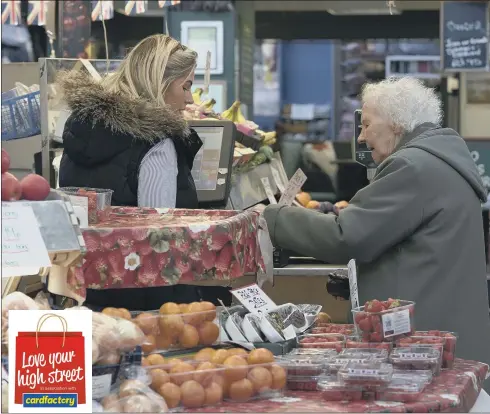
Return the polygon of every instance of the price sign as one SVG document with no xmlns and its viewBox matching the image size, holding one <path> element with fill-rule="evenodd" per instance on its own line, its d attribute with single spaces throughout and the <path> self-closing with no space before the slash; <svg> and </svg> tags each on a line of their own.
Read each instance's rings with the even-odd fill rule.
<svg viewBox="0 0 490 414">
<path fill-rule="evenodd" d="M 485 1 L 443 1 L 440 8 L 441 44 L 441 49 L 442 69 L 446 71 L 455 71 L 459 72 L 470 71 L 481 71 L 488 70 L 489 64 L 489 41 L 488 37 L 489 17 L 489 4 Z"/>
<path fill-rule="evenodd" d="M 2 277 L 22 276 L 27 268 L 31 270 L 37 268 L 46 267 L 50 267 L 51 263 L 46 246 L 40 232 L 38 223 L 31 206 L 27 203 L 15 202 L 17 203 L 2 203 Z"/>
<path fill-rule="evenodd" d="M 265 293 L 257 284 L 253 284 L 244 287 L 232 290 L 231 292 L 250 313 L 257 315 L 261 315 L 277 307 L 276 305 Z"/>
<path fill-rule="evenodd" d="M 271 165 L 270 167 L 274 181 L 281 194 L 284 194 L 285 190 L 285 188 L 279 173 L 277 169 Z"/>
<path fill-rule="evenodd" d="M 277 200 L 276 200 L 269 181 L 268 177 L 262 177 L 261 180 L 263 186 L 266 194 L 269 200 L 270 204 L 277 204 Z"/>
<path fill-rule="evenodd" d="M 400 353 L 399 356 L 402 359 L 427 359 L 429 358 L 429 354 L 427 353 Z"/>
<path fill-rule="evenodd" d="M 287 186 L 280 199 L 278 204 L 283 205 L 291 206 L 294 200 L 296 195 L 300 190 L 306 180 L 306 176 L 302 170 L 298 169 L 290 180 Z"/>
<path fill-rule="evenodd" d="M 348 270 L 349 286 L 350 294 L 352 309 L 359 307 L 358 287 L 357 284 L 357 274 L 356 261 L 352 258 L 348 263 Z"/>
</svg>

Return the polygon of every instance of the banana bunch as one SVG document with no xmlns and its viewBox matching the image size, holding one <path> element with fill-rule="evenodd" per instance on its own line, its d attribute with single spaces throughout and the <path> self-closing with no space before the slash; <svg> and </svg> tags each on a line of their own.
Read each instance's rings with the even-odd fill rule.
<svg viewBox="0 0 490 414">
<path fill-rule="evenodd" d="M 258 129 L 254 132 L 259 135 L 261 139 L 261 145 L 272 145 L 276 143 L 276 132 L 274 131 L 266 132 Z"/>
<path fill-rule="evenodd" d="M 246 120 L 241 113 L 240 105 L 240 101 L 235 101 L 230 108 L 229 108 L 221 113 L 221 118 L 224 119 L 231 121 L 235 123 L 243 123 L 238 120 L 240 120 L 239 116 L 240 114 L 242 119 L 243 117 L 243 122 L 247 121 Z"/>
<path fill-rule="evenodd" d="M 195 105 L 200 105 L 202 104 L 201 97 L 203 93 L 203 89 L 201 88 L 196 88 L 194 92 L 192 94 L 193 100 Z"/>
<path fill-rule="evenodd" d="M 200 107 L 200 108 L 202 111 L 203 112 L 212 112 L 213 110 L 213 108 L 216 103 L 215 99 L 212 98 L 204 102 L 201 102 Z"/>
</svg>

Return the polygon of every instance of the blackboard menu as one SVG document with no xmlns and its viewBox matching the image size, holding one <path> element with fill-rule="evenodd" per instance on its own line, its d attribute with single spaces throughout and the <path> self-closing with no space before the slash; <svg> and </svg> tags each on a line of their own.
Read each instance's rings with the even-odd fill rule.
<svg viewBox="0 0 490 414">
<path fill-rule="evenodd" d="M 441 24 L 441 57 L 443 70 L 448 71 L 456 71 L 487 70 L 489 65 L 489 44 L 488 35 L 489 19 L 488 2 L 484 1 L 443 1 L 441 7 L 440 26 Z"/>
<path fill-rule="evenodd" d="M 465 140 L 470 151 L 472 157 L 476 164 L 481 178 L 486 188 L 490 191 L 490 139 L 481 139 L 469 140 Z"/>
</svg>

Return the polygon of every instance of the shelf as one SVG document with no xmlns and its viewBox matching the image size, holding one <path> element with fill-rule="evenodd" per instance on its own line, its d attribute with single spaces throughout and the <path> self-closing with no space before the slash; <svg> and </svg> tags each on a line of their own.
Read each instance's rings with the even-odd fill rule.
<svg viewBox="0 0 490 414">
<path fill-rule="evenodd" d="M 440 74 L 428 73 L 390 73 L 386 75 L 392 77 L 403 77 L 407 76 L 414 77 L 420 79 L 440 79 L 441 75 Z"/>
</svg>

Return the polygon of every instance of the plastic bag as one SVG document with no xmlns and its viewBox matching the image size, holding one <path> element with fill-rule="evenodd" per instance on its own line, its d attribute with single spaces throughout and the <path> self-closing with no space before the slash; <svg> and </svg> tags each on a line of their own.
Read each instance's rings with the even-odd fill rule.
<svg viewBox="0 0 490 414">
<path fill-rule="evenodd" d="M 51 310 L 49 303 L 44 293 L 39 293 L 34 300 L 23 293 L 16 291 L 6 296 L 2 301 L 2 344 L 8 344 L 8 310 Z"/>
<path fill-rule="evenodd" d="M 130 379 L 121 383 L 120 387 L 117 391 L 105 397 L 101 400 L 101 404 L 105 412 L 132 413 L 159 413 L 168 412 L 168 408 L 163 397 L 152 390 L 143 382 L 134 379 Z"/>
</svg>

